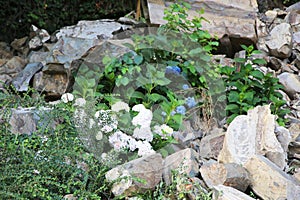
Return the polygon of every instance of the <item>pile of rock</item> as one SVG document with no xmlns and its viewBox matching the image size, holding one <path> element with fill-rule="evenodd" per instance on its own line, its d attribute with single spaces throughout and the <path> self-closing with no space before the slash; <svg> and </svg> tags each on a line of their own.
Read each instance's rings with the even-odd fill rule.
<svg viewBox="0 0 300 200">
<path fill-rule="evenodd" d="M 113 191 L 116 195 L 123 194 L 130 194 L 134 191 L 146 189 L 153 189 L 163 177 L 166 183 L 170 184 L 170 170 L 185 165 L 185 172 L 196 182 L 200 182 L 203 188 L 214 189 L 214 199 L 253 199 L 244 193 L 251 188 L 261 199 L 300 199 L 300 71 L 300 4 L 296 4 L 285 10 L 274 9 L 263 13 L 257 13 L 257 4 L 255 0 L 251 0 L 241 3 L 239 1 L 191 1 L 193 8 L 206 7 L 205 17 L 212 22 L 204 24 L 204 28 L 219 36 L 221 45 L 219 51 L 227 55 L 219 56 L 221 64 L 234 63 L 228 56 L 241 55 L 240 44 L 253 44 L 263 52 L 260 56 L 266 59 L 268 64 L 260 70 L 273 72 L 284 86 L 283 94 L 291 111 L 289 115 L 290 123 L 287 128 L 277 126 L 268 106 L 261 106 L 249 111 L 247 115 L 238 116 L 230 125 L 226 132 L 222 129 L 216 128 L 209 130 L 199 130 L 199 126 L 191 124 L 191 131 L 183 133 L 182 145 L 177 152 L 163 159 L 158 153 L 132 161 L 116 168 L 107 174 L 107 179 L 112 181 L 121 176 L 132 176 L 147 180 L 145 184 L 137 182 L 132 179 L 114 185 Z M 105 55 L 121 55 L 129 50 L 122 44 L 131 40 L 125 39 L 113 39 L 113 33 L 128 29 L 132 29 L 132 25 L 126 25 L 110 20 L 100 20 L 96 21 L 81 21 L 76 25 L 63 28 L 51 36 L 44 30 L 39 29 L 33 26 L 29 37 L 18 39 L 9 44 L 0 43 L 0 88 L 4 89 L 4 83 L 11 82 L 20 91 L 27 91 L 29 85 L 41 92 L 45 93 L 48 99 L 57 99 L 72 88 L 74 81 L 73 73 L 79 70 L 82 63 L 86 63 L 103 68 L 102 60 Z M 26 117 L 20 117 L 20 111 L 13 112 L 11 123 L 15 123 L 21 118 L 25 128 L 20 127 L 13 131 L 17 133 L 21 130 L 32 131 L 34 127 L 26 126 L 36 121 L 31 110 L 25 110 Z M 193 200 L 197 195 L 196 190 L 190 197 Z"/>
</svg>

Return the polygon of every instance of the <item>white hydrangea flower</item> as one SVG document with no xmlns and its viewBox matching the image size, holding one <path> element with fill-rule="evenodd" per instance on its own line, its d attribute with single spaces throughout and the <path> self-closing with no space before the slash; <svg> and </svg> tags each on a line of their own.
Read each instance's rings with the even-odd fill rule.
<svg viewBox="0 0 300 200">
<path fill-rule="evenodd" d="M 138 155 L 140 156 L 144 156 L 149 155 L 155 153 L 155 152 L 152 148 L 152 147 L 150 143 L 146 141 L 137 141 L 136 146 L 138 149 Z"/>
<path fill-rule="evenodd" d="M 105 125 L 105 126 L 101 128 L 101 131 L 108 133 L 112 131 L 113 131 L 113 127 L 108 125 Z"/>
<path fill-rule="evenodd" d="M 61 100 L 65 103 L 67 103 L 74 100 L 74 98 L 73 94 L 70 93 L 66 93 L 61 96 Z"/>
<path fill-rule="evenodd" d="M 128 141 L 129 141 L 131 137 L 127 135 L 120 131 L 118 131 L 114 133 L 110 136 L 109 137 L 109 141 L 111 145 L 112 145 L 115 150 L 120 150 L 128 147 Z"/>
<path fill-rule="evenodd" d="M 172 128 L 165 124 L 161 124 L 163 125 L 158 126 L 160 125 L 155 125 L 154 128 L 154 132 L 160 135 L 161 136 L 163 137 L 161 138 L 166 138 L 166 136 L 172 136 L 173 132 L 174 132 Z"/>
<path fill-rule="evenodd" d="M 86 104 L 86 100 L 83 98 L 79 98 L 75 99 L 75 101 L 74 106 L 78 106 L 82 107 Z"/>
<path fill-rule="evenodd" d="M 139 112 L 138 115 L 133 118 L 132 123 L 134 126 L 149 127 L 150 127 L 151 122 L 153 115 L 151 111 L 151 110 L 145 108 L 143 104 L 139 104 L 134 106 L 133 106 L 132 110 L 135 111 Z"/>
<path fill-rule="evenodd" d="M 111 106 L 111 110 L 115 112 L 120 112 L 118 111 L 125 110 L 127 112 L 129 112 L 129 108 L 130 109 L 127 103 L 120 101 L 118 102 L 117 102 Z"/>
<path fill-rule="evenodd" d="M 133 137 L 137 139 L 140 139 L 145 140 L 151 142 L 153 139 L 153 134 L 152 134 L 150 126 L 143 127 L 143 126 L 141 127 L 136 127 L 134 130 Z"/>
</svg>

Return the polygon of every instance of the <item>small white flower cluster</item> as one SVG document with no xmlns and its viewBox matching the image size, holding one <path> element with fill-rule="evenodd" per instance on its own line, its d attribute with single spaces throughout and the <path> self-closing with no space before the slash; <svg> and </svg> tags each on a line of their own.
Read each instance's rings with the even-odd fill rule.
<svg viewBox="0 0 300 200">
<path fill-rule="evenodd" d="M 158 125 L 154 126 L 154 132 L 159 135 L 164 139 L 168 139 L 166 138 L 172 136 L 174 131 L 173 130 L 172 128 L 165 124 L 163 124 L 159 126 Z"/>
<path fill-rule="evenodd" d="M 73 94 L 69 93 L 66 93 L 61 96 L 61 100 L 65 103 L 66 103 L 70 102 L 74 100 L 74 98 Z"/>
<path fill-rule="evenodd" d="M 97 125 L 101 127 L 101 129 L 100 130 L 106 133 L 112 132 L 112 131 L 117 129 L 118 123 L 117 119 L 115 115 L 113 115 L 112 111 L 108 110 L 100 110 L 95 113 L 95 117 L 97 120 Z"/>
</svg>

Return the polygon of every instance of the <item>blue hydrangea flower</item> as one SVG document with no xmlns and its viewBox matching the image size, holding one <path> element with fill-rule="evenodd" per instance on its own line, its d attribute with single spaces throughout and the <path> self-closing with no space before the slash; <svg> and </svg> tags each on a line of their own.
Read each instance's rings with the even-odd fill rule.
<svg viewBox="0 0 300 200">
<path fill-rule="evenodd" d="M 178 75 L 182 72 L 181 71 L 180 67 L 176 66 L 167 66 L 166 69 L 165 73 L 168 74 L 173 74 Z"/>
<path fill-rule="evenodd" d="M 183 84 L 182 87 L 183 90 L 185 90 L 189 89 L 189 86 L 187 84 Z"/>
<path fill-rule="evenodd" d="M 194 107 L 194 105 L 195 107 L 197 103 L 196 102 L 194 97 L 189 97 L 185 99 L 186 101 L 186 105 L 190 108 Z"/>
<path fill-rule="evenodd" d="M 165 113 L 167 112 L 162 111 L 161 115 L 164 116 L 168 115 Z"/>
<path fill-rule="evenodd" d="M 176 113 L 176 111 L 173 111 L 169 114 L 172 116 L 174 116 Z"/>
<path fill-rule="evenodd" d="M 182 105 L 177 107 L 176 108 L 176 112 L 180 114 L 184 115 L 186 111 L 186 108 Z"/>
</svg>

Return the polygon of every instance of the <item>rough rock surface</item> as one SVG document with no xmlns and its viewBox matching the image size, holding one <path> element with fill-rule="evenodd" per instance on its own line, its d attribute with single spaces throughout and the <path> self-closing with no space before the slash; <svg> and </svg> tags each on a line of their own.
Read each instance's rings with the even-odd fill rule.
<svg viewBox="0 0 300 200">
<path fill-rule="evenodd" d="M 213 187 L 213 200 L 254 200 L 254 199 L 247 195 L 243 193 L 238 190 L 231 187 L 222 185 L 218 185 Z"/>
<path fill-rule="evenodd" d="M 237 164 L 233 163 L 222 164 L 222 163 L 208 161 L 201 166 L 200 171 L 202 177 L 205 182 L 209 188 L 213 188 L 213 186 L 217 186 L 221 184 L 223 185 L 232 187 L 239 190 L 243 192 L 246 191 L 246 190 L 250 183 L 248 172 L 241 166 Z"/>
<path fill-rule="evenodd" d="M 171 182 L 171 170 L 178 170 L 182 173 L 186 173 L 189 177 L 195 177 L 199 172 L 199 163 L 198 165 L 199 160 L 198 156 L 195 150 L 191 149 L 192 148 L 188 148 L 183 150 L 182 150 L 170 155 L 165 158 L 164 165 L 163 174 L 163 178 L 168 186 Z"/>
<path fill-rule="evenodd" d="M 235 118 L 231 123 L 228 128 L 224 141 L 223 148 L 220 153 L 218 159 L 221 162 L 226 163 L 230 163 L 245 164 L 250 157 L 257 154 L 261 155 L 265 155 L 268 157 L 282 169 L 286 166 L 286 158 L 287 156 L 277 139 L 275 133 L 275 116 L 271 114 L 270 109 L 268 105 L 264 106 L 258 106 L 251 110 L 249 110 L 247 115 L 241 115 Z"/>
<path fill-rule="evenodd" d="M 124 193 L 130 193 L 136 191 L 141 191 L 144 189 L 154 189 L 157 184 L 161 181 L 163 166 L 163 161 L 162 156 L 158 153 L 139 158 L 124 164 L 116 167 L 107 172 L 106 177 L 107 181 L 113 181 L 118 178 L 122 178 L 128 177 L 128 180 L 123 179 L 123 181 L 113 184 L 112 192 L 116 195 L 120 195 Z M 129 178 L 134 177 L 145 181 L 139 182 L 136 180 Z"/>
<path fill-rule="evenodd" d="M 285 173 L 273 163 L 269 160 L 263 156 L 259 155 L 255 155 L 246 162 L 244 166 L 249 173 L 252 188 L 258 195 L 264 199 L 284 199 L 291 200 L 300 199 L 300 186 L 298 182 L 294 180 L 290 176 Z"/>
</svg>

